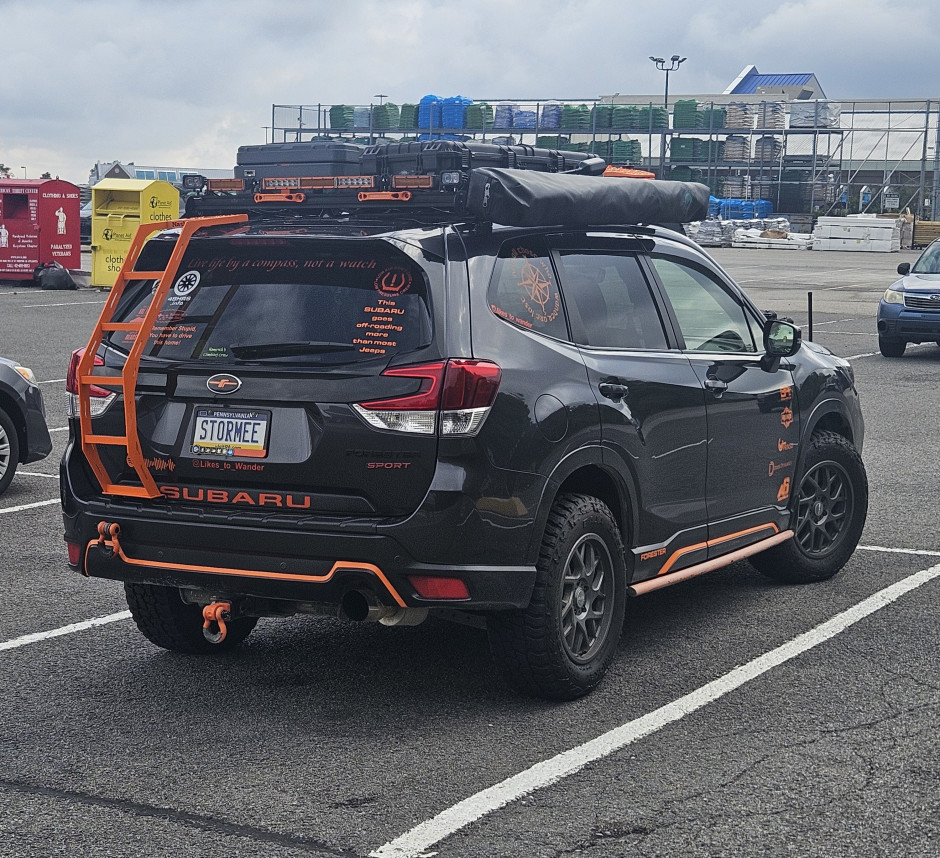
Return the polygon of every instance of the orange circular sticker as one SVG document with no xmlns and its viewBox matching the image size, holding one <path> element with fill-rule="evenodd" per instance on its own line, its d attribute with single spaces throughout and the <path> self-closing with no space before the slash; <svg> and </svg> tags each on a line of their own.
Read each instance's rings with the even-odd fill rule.
<svg viewBox="0 0 940 858">
<path fill-rule="evenodd" d="M 410 288 L 412 284 L 412 274 L 403 268 L 397 267 L 388 267 L 378 274 L 374 282 L 374 285 L 377 291 L 385 295 L 397 296 L 406 293 Z"/>
</svg>

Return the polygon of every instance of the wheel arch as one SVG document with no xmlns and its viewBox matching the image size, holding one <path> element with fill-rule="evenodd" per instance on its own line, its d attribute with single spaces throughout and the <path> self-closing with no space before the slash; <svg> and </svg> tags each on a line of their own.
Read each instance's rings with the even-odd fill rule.
<svg viewBox="0 0 940 858">
<path fill-rule="evenodd" d="M 804 459 L 809 439 L 816 433 L 822 431 L 830 431 L 842 436 L 858 448 L 861 441 L 860 434 L 843 403 L 836 399 L 829 399 L 817 404 L 804 423 L 801 434 L 801 443 L 797 458 L 797 472 L 802 473 Z"/>
<path fill-rule="evenodd" d="M 15 399 L 11 397 L 4 387 L 0 386 L 0 408 L 9 418 L 12 422 L 16 432 L 19 450 L 18 462 L 22 463 L 22 456 L 25 455 L 26 445 L 26 430 L 25 417 Z"/>
<path fill-rule="evenodd" d="M 636 529 L 636 517 L 635 488 L 626 484 L 621 476 L 613 472 L 602 463 L 603 451 L 600 446 L 577 450 L 560 462 L 547 481 L 540 502 L 527 555 L 537 556 L 551 509 L 560 494 L 575 493 L 593 496 L 604 503 L 610 511 L 620 530 L 621 538 L 625 547 L 632 544 L 632 535 Z M 630 552 L 625 550 L 625 560 L 629 566 Z"/>
</svg>

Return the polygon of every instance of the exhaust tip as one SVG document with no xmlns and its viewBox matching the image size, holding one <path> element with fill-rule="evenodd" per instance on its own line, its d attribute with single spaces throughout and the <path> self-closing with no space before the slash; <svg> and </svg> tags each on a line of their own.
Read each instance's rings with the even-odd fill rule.
<svg viewBox="0 0 940 858">
<path fill-rule="evenodd" d="M 343 616 L 348 619 L 357 622 L 364 622 L 370 615 L 371 604 L 365 595 L 361 591 L 353 590 L 349 590 L 343 596 L 341 602 L 341 611 Z"/>
</svg>

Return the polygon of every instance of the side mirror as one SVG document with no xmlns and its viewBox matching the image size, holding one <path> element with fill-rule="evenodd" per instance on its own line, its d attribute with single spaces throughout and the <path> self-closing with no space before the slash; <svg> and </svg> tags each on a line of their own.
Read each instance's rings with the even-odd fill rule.
<svg viewBox="0 0 940 858">
<path fill-rule="evenodd" d="M 911 265 L 909 262 L 903 262 L 898 265 L 897 270 L 898 274 L 902 276 L 906 276 L 910 273 Z"/>
<path fill-rule="evenodd" d="M 795 355 L 801 346 L 801 329 L 790 322 L 777 319 L 770 319 L 765 324 L 763 334 L 764 355 L 762 359 L 762 367 L 768 371 L 775 371 L 779 366 L 780 359 Z"/>
</svg>

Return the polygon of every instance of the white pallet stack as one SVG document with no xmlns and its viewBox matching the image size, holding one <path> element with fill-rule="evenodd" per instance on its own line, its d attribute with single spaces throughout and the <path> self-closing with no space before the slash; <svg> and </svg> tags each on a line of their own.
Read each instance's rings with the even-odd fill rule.
<svg viewBox="0 0 940 858">
<path fill-rule="evenodd" d="M 802 250 L 813 249 L 813 236 L 809 234 L 793 233 L 787 233 L 783 235 L 772 230 L 752 229 L 737 229 L 730 246 L 737 248 L 784 250 Z"/>
<path fill-rule="evenodd" d="M 813 250 L 820 251 L 896 252 L 900 250 L 901 238 L 901 221 L 862 215 L 843 217 L 819 217 L 813 232 Z"/>
</svg>

